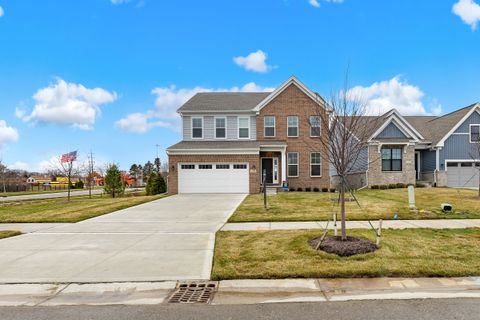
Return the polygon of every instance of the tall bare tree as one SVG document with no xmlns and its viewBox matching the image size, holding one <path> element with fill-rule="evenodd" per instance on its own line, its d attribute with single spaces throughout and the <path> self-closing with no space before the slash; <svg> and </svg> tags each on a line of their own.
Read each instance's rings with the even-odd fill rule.
<svg viewBox="0 0 480 320">
<path fill-rule="evenodd" d="M 339 179 L 338 185 L 341 226 L 341 238 L 343 241 L 347 240 L 346 229 L 346 223 L 345 194 L 348 189 L 348 176 L 354 172 L 355 167 L 358 163 L 362 153 L 368 148 L 368 141 L 371 135 L 379 120 L 378 117 L 368 116 L 367 102 L 348 88 L 348 77 L 346 77 L 343 90 L 332 94 L 329 101 L 324 100 L 318 95 L 320 108 L 318 108 L 317 117 L 309 122 L 312 127 L 321 127 L 321 134 L 327 137 L 319 139 L 325 151 L 321 155 L 324 161 L 330 164 L 336 172 Z M 320 123 L 311 123 L 319 120 Z"/>
<path fill-rule="evenodd" d="M 0 177 L 2 184 L 3 193 L 6 193 L 6 177 L 8 172 L 8 168 L 7 167 L 0 158 Z"/>
</svg>

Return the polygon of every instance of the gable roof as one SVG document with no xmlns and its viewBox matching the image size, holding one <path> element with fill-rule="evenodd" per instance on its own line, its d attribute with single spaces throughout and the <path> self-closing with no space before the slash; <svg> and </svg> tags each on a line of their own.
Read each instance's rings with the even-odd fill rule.
<svg viewBox="0 0 480 320">
<path fill-rule="evenodd" d="M 295 76 L 291 76 L 272 92 L 262 101 L 256 106 L 254 110 L 258 112 L 291 85 L 295 85 L 298 88 L 315 102 L 323 107 L 327 106 L 325 100 L 319 94 L 312 91 L 299 80 Z"/>
<path fill-rule="evenodd" d="M 176 111 L 180 113 L 185 112 L 220 112 L 251 111 L 262 101 L 268 96 L 270 95 L 270 92 L 202 92 L 195 95 Z"/>
<path fill-rule="evenodd" d="M 407 137 L 411 137 L 416 140 L 425 140 L 424 136 L 413 126 L 395 109 L 392 109 L 383 115 L 379 117 L 369 117 L 375 119 L 376 119 L 375 124 L 376 128 L 372 128 L 373 133 L 372 134 L 370 140 L 376 139 L 379 134 L 388 126 L 392 123 Z"/>
</svg>

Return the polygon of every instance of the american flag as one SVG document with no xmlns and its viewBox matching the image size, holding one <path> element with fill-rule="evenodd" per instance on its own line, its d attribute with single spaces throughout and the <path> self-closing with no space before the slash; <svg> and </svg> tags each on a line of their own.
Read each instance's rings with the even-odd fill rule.
<svg viewBox="0 0 480 320">
<path fill-rule="evenodd" d="M 73 151 L 62 155 L 61 157 L 61 161 L 62 163 L 71 162 L 75 161 L 77 157 L 77 151 Z"/>
</svg>

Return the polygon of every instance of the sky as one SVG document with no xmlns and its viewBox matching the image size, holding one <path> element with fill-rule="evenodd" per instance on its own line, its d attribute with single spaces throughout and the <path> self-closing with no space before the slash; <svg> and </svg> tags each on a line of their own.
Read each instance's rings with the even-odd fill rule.
<svg viewBox="0 0 480 320">
<path fill-rule="evenodd" d="M 167 160 L 165 148 L 181 140 L 179 118 L 175 110 L 198 91 L 270 91 L 292 75 L 328 99 L 333 92 L 343 89 L 345 76 L 348 71 L 349 86 L 373 107 L 380 110 L 396 108 L 405 115 L 441 115 L 480 100 L 480 0 L 238 0 L 226 1 L 101 0 L 0 0 L 0 158 L 11 168 L 39 171 L 49 169 L 51 162 L 63 153 L 78 150 L 81 161 L 92 151 L 98 165 L 116 163 L 126 170 L 133 163 L 144 163 L 155 158 L 158 151 L 163 162 Z"/>
</svg>

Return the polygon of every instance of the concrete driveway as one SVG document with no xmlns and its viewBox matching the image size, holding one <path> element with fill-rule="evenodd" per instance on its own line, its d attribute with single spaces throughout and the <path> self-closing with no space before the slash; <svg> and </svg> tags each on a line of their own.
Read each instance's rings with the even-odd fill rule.
<svg viewBox="0 0 480 320">
<path fill-rule="evenodd" d="M 74 224 L 55 227 L 11 238 L 0 240 L 0 283 L 73 282 L 155 281 L 164 280 L 209 279 L 211 271 L 215 233 L 226 221 L 245 196 L 237 194 L 207 195 L 176 195 Z"/>
</svg>

